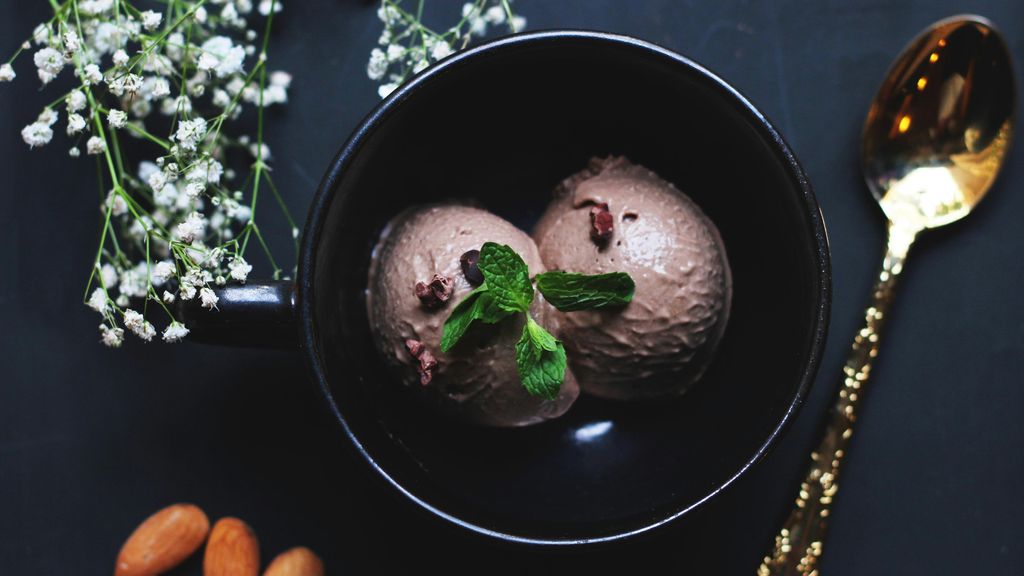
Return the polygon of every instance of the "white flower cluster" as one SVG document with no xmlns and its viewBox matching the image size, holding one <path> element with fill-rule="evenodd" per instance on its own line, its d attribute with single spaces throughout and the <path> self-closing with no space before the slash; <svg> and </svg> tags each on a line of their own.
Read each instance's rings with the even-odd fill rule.
<svg viewBox="0 0 1024 576">
<path fill-rule="evenodd" d="M 382 83 L 377 90 L 381 98 L 385 98 L 411 76 L 454 53 L 457 48 L 466 46 L 473 36 L 485 36 L 489 26 L 504 26 L 512 33 L 525 29 L 526 21 L 524 17 L 514 14 L 511 9 L 511 0 L 477 0 L 463 4 L 461 18 L 453 27 L 442 33 L 438 33 L 424 26 L 419 18 L 401 7 L 401 0 L 382 0 L 377 16 L 384 23 L 384 28 L 378 40 L 379 47 L 372 49 L 367 66 L 367 74 L 370 79 Z"/>
<path fill-rule="evenodd" d="M 260 184 L 274 188 L 268 172 L 269 148 L 262 142 L 227 128 L 249 106 L 259 115 L 266 106 L 287 103 L 291 75 L 266 70 L 265 38 L 259 39 L 268 17 L 281 11 L 282 0 L 175 0 L 165 11 L 139 10 L 128 0 L 76 0 L 77 15 L 64 4 L 54 4 L 54 19 L 37 27 L 18 53 L 29 51 L 39 81 L 46 86 L 63 74 L 73 74 L 76 85 L 58 101 L 66 110 L 66 122 L 58 127 L 61 105 L 51 104 L 20 134 L 27 145 L 33 149 L 51 143 L 58 128 L 68 136 L 72 158 L 84 153 L 104 157 L 103 239 L 98 251 L 85 305 L 102 315 L 101 341 L 111 347 L 120 347 L 127 332 L 148 343 L 159 333 L 147 314 L 166 312 L 162 340 L 176 343 L 190 332 L 175 316 L 170 305 L 177 300 L 195 300 L 204 307 L 215 310 L 219 301 L 215 288 L 231 281 L 245 282 L 253 268 L 244 257 L 246 246 L 264 246 L 252 214 L 252 190 Z M 123 151 L 129 142 L 157 151 L 134 170 L 126 169 Z M 13 61 L 0 65 L 0 82 L 13 81 L 17 76 Z M 242 178 L 228 166 L 230 161 L 248 167 Z M 245 189 L 237 187 L 236 180 L 246 180 Z M 276 276 L 282 272 L 270 258 Z"/>
<path fill-rule="evenodd" d="M 20 134 L 30 149 L 49 144 L 61 128 L 70 142 L 69 156 L 99 156 L 103 227 L 85 304 L 104 318 L 99 328 L 101 341 L 112 348 L 121 346 L 127 332 L 148 343 L 159 333 L 165 342 L 177 342 L 190 332 L 175 316 L 170 306 L 181 299 L 215 311 L 219 300 L 216 288 L 232 281 L 245 283 L 254 267 L 244 258 L 247 247 L 260 246 L 278 279 L 283 272 L 272 257 L 253 216 L 259 186 L 278 194 L 269 172 L 270 150 L 265 142 L 233 127 L 245 108 L 253 109 L 259 126 L 266 106 L 287 103 L 292 78 L 287 72 L 266 70 L 266 33 L 282 8 L 282 0 L 172 0 L 160 11 L 136 9 L 132 0 L 74 0 L 52 3 L 54 18 L 38 26 L 8 62 L 0 64 L 0 83 L 16 80 L 15 59 L 23 52 L 30 52 L 36 76 L 45 87 L 63 74 L 74 76 L 74 87 L 42 111 Z M 419 16 L 402 9 L 402 0 L 382 0 L 377 14 L 385 27 L 366 67 L 369 78 L 382 83 L 378 92 L 384 97 L 415 73 L 447 57 L 493 27 L 522 31 L 526 20 L 511 11 L 511 0 L 474 0 L 463 6 L 460 20 L 441 34 L 424 26 Z M 128 168 L 123 151 L 130 146 L 154 151 L 133 170 Z M 279 195 L 277 199 L 297 247 L 298 230 Z M 162 333 L 146 314 L 165 312 Z M 61 105 L 67 115 L 59 127 Z"/>
</svg>

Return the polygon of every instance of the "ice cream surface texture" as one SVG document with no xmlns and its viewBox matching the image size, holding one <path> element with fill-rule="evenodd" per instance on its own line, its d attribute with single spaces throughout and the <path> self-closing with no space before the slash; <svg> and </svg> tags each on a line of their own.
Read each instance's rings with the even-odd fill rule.
<svg viewBox="0 0 1024 576">
<path fill-rule="evenodd" d="M 731 305 L 732 281 L 723 241 L 713 223 L 689 197 L 651 171 L 622 158 L 593 159 L 586 169 L 566 179 L 556 188 L 553 199 L 533 232 L 545 268 L 587 274 L 627 272 L 637 285 L 632 302 L 623 308 L 555 314 L 572 370 L 584 392 L 612 399 L 638 399 L 672 396 L 685 392 L 705 371 L 725 330 Z"/>
<path fill-rule="evenodd" d="M 505 220 L 477 207 L 455 204 L 436 204 L 408 208 L 390 221 L 373 251 L 367 289 L 367 308 L 376 345 L 403 383 L 416 390 L 424 400 L 447 414 L 471 423 L 505 427 L 529 425 L 562 415 L 572 405 L 580 391 L 569 369 L 556 400 L 546 400 L 526 392 L 517 373 L 514 348 L 523 331 L 524 319 L 522 313 L 493 325 L 475 324 L 447 355 L 439 350 L 444 324 L 454 307 L 475 288 L 464 272 L 462 261 L 467 252 L 480 249 L 486 241 L 508 245 L 524 259 L 532 275 L 544 271 L 537 247 L 531 237 Z M 554 333 L 555 310 L 538 295 L 529 310 L 534 319 Z"/>
</svg>

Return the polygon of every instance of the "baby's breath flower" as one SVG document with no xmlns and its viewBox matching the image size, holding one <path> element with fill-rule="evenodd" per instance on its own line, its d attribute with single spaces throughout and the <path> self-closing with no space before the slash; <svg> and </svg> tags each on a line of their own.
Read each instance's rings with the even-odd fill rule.
<svg viewBox="0 0 1024 576">
<path fill-rule="evenodd" d="M 230 276 L 237 281 L 244 283 L 252 269 L 252 266 L 245 261 L 242 257 L 239 256 L 234 258 L 229 262 L 228 267 L 230 271 Z"/>
<path fill-rule="evenodd" d="M 88 155 L 96 155 L 104 153 L 106 149 L 106 144 L 104 140 L 97 136 L 91 136 L 86 143 L 86 150 Z"/>
<path fill-rule="evenodd" d="M 123 111 L 114 109 L 109 111 L 107 118 L 109 126 L 116 129 L 121 129 L 125 127 L 127 123 L 127 114 Z"/>
<path fill-rule="evenodd" d="M 496 5 L 487 9 L 483 14 L 483 18 L 488 24 L 495 25 L 499 25 L 504 23 L 506 19 L 506 13 L 504 7 Z"/>
<path fill-rule="evenodd" d="M 174 64 L 169 57 L 159 53 L 149 53 L 143 55 L 143 71 L 162 76 L 168 76 L 175 75 L 177 71 L 174 66 Z"/>
<path fill-rule="evenodd" d="M 69 30 L 63 34 L 63 41 L 66 55 L 72 55 L 78 52 L 81 47 L 81 40 L 75 30 Z"/>
<path fill-rule="evenodd" d="M 171 60 L 177 62 L 182 60 L 184 52 L 185 38 L 181 32 L 174 32 L 167 37 L 167 41 L 164 49 L 166 54 Z"/>
<path fill-rule="evenodd" d="M 94 289 L 89 298 L 87 304 L 90 308 L 103 315 L 108 309 L 108 298 L 106 293 L 102 288 L 98 287 Z"/>
<path fill-rule="evenodd" d="M 186 280 L 182 280 L 179 284 L 179 294 L 182 299 L 186 301 L 192 300 L 196 295 L 197 291 L 196 287 L 191 283 Z"/>
<path fill-rule="evenodd" d="M 127 203 L 121 194 L 117 193 L 115 190 L 111 190 L 108 194 L 103 206 L 103 210 L 110 209 L 113 216 L 121 216 L 128 212 L 128 208 Z M 120 278 L 120 282 L 124 281 L 123 274 Z"/>
<path fill-rule="evenodd" d="M 133 331 L 139 328 L 144 321 L 144 317 L 139 313 L 131 309 L 126 309 L 123 314 L 123 319 L 125 327 Z"/>
<path fill-rule="evenodd" d="M 147 342 L 151 341 L 154 336 L 156 335 L 156 331 L 153 325 L 149 321 L 145 321 L 139 329 L 134 332 L 138 337 Z"/>
<path fill-rule="evenodd" d="M 143 77 L 132 73 L 120 75 L 115 77 L 108 82 L 108 91 L 115 96 L 120 97 L 126 94 L 130 96 L 137 94 L 143 83 Z"/>
<path fill-rule="evenodd" d="M 47 84 L 53 80 L 61 71 L 65 64 L 64 56 L 55 49 L 48 47 L 44 47 L 35 53 L 33 60 L 38 70 L 38 75 L 43 84 Z"/>
<path fill-rule="evenodd" d="M 290 87 L 293 78 L 291 74 L 284 71 L 278 70 L 270 73 L 269 79 L 271 84 L 280 86 L 286 89 Z"/>
<path fill-rule="evenodd" d="M 251 217 L 251 209 L 247 206 L 241 204 L 236 200 L 232 199 L 224 202 L 224 213 L 228 218 L 232 218 L 239 222 L 248 222 Z"/>
<path fill-rule="evenodd" d="M 103 286 L 108 290 L 112 290 L 116 288 L 118 283 L 119 277 L 117 271 L 111 264 L 108 263 L 101 266 L 99 269 L 100 278 Z"/>
<path fill-rule="evenodd" d="M 191 100 L 186 96 L 183 95 L 176 98 L 167 98 L 161 101 L 161 113 L 168 116 L 179 115 L 186 115 L 191 114 L 192 110 Z"/>
<path fill-rule="evenodd" d="M 206 120 L 200 117 L 192 120 L 186 120 L 179 123 L 175 138 L 181 148 L 188 151 L 195 151 L 199 142 L 205 137 L 207 126 Z"/>
<path fill-rule="evenodd" d="M 144 319 L 143 315 L 131 309 L 127 309 L 123 315 L 124 326 L 141 339 L 147 342 L 151 341 L 156 332 L 152 324 Z"/>
<path fill-rule="evenodd" d="M 145 178 L 147 182 L 153 191 L 159 193 L 168 185 L 168 177 L 167 173 L 158 169 L 149 173 L 148 177 Z M 141 176 L 141 169 L 140 171 L 140 178 Z"/>
<path fill-rule="evenodd" d="M 386 58 L 389 61 L 397 61 L 401 59 L 404 55 L 406 51 L 404 47 L 398 44 L 392 44 L 387 47 Z"/>
<path fill-rule="evenodd" d="M 115 0 L 82 0 L 78 2 L 78 9 L 81 14 L 89 16 L 93 16 L 102 14 L 111 10 Z"/>
<path fill-rule="evenodd" d="M 283 8 L 281 0 L 261 0 L 258 9 L 260 15 L 267 16 L 271 13 L 271 9 L 275 13 L 281 12 Z"/>
<path fill-rule="evenodd" d="M 381 85 L 378 89 L 378 93 L 381 98 L 385 98 L 393 92 L 398 87 L 398 83 L 386 83 L 388 84 Z"/>
<path fill-rule="evenodd" d="M 240 18 L 237 10 L 232 2 L 227 2 L 220 13 L 220 18 L 224 24 L 234 27 L 239 28 L 244 26 L 244 20 Z"/>
<path fill-rule="evenodd" d="M 71 113 L 68 117 L 67 135 L 72 136 L 76 135 L 82 132 L 86 127 L 86 120 L 80 115 L 76 113 Z"/>
<path fill-rule="evenodd" d="M 158 285 L 162 285 L 175 275 L 175 265 L 170 261 L 165 260 L 157 263 L 153 268 L 151 274 L 154 284 Z"/>
<path fill-rule="evenodd" d="M 202 238 L 205 233 L 207 223 L 205 218 L 197 212 L 191 212 L 187 218 L 176 227 L 176 231 L 179 238 L 183 242 L 187 244 L 191 244 L 198 238 Z"/>
<path fill-rule="evenodd" d="M 380 80 L 386 74 L 389 62 L 386 54 L 378 48 L 371 49 L 371 52 L 369 62 L 367 66 L 367 74 L 371 80 Z"/>
<path fill-rule="evenodd" d="M 217 309 L 216 305 L 219 300 L 218 296 L 208 287 L 203 287 L 199 292 L 202 307 L 209 309 Z"/>
<path fill-rule="evenodd" d="M 176 298 L 174 294 L 169 291 L 165 290 L 162 295 L 162 300 L 166 303 L 170 304 L 174 302 Z"/>
<path fill-rule="evenodd" d="M 231 97 L 225 90 L 221 89 L 216 89 L 213 93 L 211 101 L 216 106 L 220 108 L 226 108 L 230 105 L 231 101 Z"/>
<path fill-rule="evenodd" d="M 206 188 L 205 183 L 197 181 L 187 182 L 185 189 L 186 194 L 191 198 L 196 198 L 204 192 Z"/>
<path fill-rule="evenodd" d="M 269 83 L 264 90 L 263 101 L 264 106 L 269 106 L 273 104 L 282 104 L 287 103 L 288 99 L 287 91 L 290 86 L 292 80 L 292 76 L 286 72 L 280 71 L 275 71 L 269 75 Z"/>
<path fill-rule="evenodd" d="M 176 321 L 174 321 L 167 326 L 163 332 L 162 337 L 164 341 L 169 343 L 178 342 L 188 335 L 189 331 L 184 325 Z"/>
<path fill-rule="evenodd" d="M 435 60 L 440 60 L 452 54 L 453 51 L 448 43 L 443 41 L 439 41 L 434 44 L 431 50 L 431 58 Z"/>
<path fill-rule="evenodd" d="M 116 327 L 110 327 L 105 324 L 100 324 L 99 328 L 101 335 L 101 340 L 103 344 L 109 347 L 116 348 L 120 347 L 123 342 L 124 330 Z"/>
<path fill-rule="evenodd" d="M 87 99 L 84 93 L 80 90 L 74 90 L 68 94 L 65 100 L 68 112 L 78 112 L 85 108 L 87 104 Z"/>
<path fill-rule="evenodd" d="M 162 14 L 151 10 L 142 12 L 142 25 L 148 32 L 158 28 L 162 20 Z"/>
<path fill-rule="evenodd" d="M 186 181 L 215 184 L 219 183 L 223 173 L 223 167 L 221 163 L 212 159 L 208 159 L 196 163 L 186 174 Z"/>
<path fill-rule="evenodd" d="M 166 78 L 158 77 L 153 79 L 148 96 L 152 99 L 157 99 L 162 98 L 170 94 L 170 83 Z"/>
<path fill-rule="evenodd" d="M 133 267 L 122 270 L 120 275 L 119 284 L 119 290 L 121 294 L 131 297 L 144 297 L 148 291 L 149 274 L 148 267 L 146 262 L 140 262 Z"/>
<path fill-rule="evenodd" d="M 91 39 L 91 44 L 98 54 L 103 54 L 112 53 L 119 48 L 125 45 L 128 39 L 126 31 L 113 22 L 103 21 L 97 25 Z"/>
<path fill-rule="evenodd" d="M 58 119 L 58 113 L 51 108 L 46 108 L 38 115 L 37 122 L 45 124 L 48 126 L 52 126 Z"/>
<path fill-rule="evenodd" d="M 483 18 L 480 6 L 473 3 L 467 3 L 463 5 L 462 13 L 464 18 L 468 21 L 469 27 L 469 31 L 472 35 L 481 36 L 486 34 L 487 21 Z"/>
<path fill-rule="evenodd" d="M 33 31 L 33 39 L 37 45 L 48 45 L 51 34 L 51 31 L 48 25 L 39 23 Z"/>
<path fill-rule="evenodd" d="M 141 98 L 137 98 L 135 99 L 130 99 L 130 110 L 133 116 L 138 119 L 143 118 L 149 115 L 152 109 L 152 106 L 148 100 Z M 137 120 L 132 123 L 141 129 L 145 127 Z M 137 137 L 138 135 L 133 133 L 132 135 Z"/>
<path fill-rule="evenodd" d="M 212 279 L 212 274 L 207 270 L 198 267 L 194 267 L 189 269 L 182 280 L 191 284 L 197 287 L 202 287 L 209 283 Z"/>
<path fill-rule="evenodd" d="M 8 82 L 12 81 L 16 78 L 16 74 L 11 64 L 9 62 L 4 64 L 0 65 L 0 82 Z"/>
<path fill-rule="evenodd" d="M 129 61 L 129 57 L 126 51 L 122 49 L 119 49 L 114 52 L 112 59 L 113 63 L 117 66 L 125 66 Z"/>
<path fill-rule="evenodd" d="M 26 126 L 21 132 L 22 137 L 26 144 L 31 148 L 42 146 L 50 142 L 53 136 L 53 132 L 49 124 L 37 121 Z"/>
<path fill-rule="evenodd" d="M 78 147 L 76 146 L 72 146 L 68 151 L 68 155 L 73 158 L 78 158 L 80 155 L 80 151 Z"/>
<path fill-rule="evenodd" d="M 397 10 L 393 7 L 382 2 L 382 6 L 378 9 L 377 16 L 385 25 L 390 26 L 394 24 L 399 20 L 400 16 Z"/>
<path fill-rule="evenodd" d="M 202 52 L 196 66 L 201 70 L 214 72 L 221 79 L 241 72 L 245 56 L 244 48 L 234 45 L 230 38 L 223 36 L 216 36 L 205 41 L 201 47 Z"/>
<path fill-rule="evenodd" d="M 90 85 L 99 84 L 102 80 L 102 75 L 97 64 L 87 64 L 83 69 L 83 73 L 82 77 L 85 84 Z"/>
</svg>

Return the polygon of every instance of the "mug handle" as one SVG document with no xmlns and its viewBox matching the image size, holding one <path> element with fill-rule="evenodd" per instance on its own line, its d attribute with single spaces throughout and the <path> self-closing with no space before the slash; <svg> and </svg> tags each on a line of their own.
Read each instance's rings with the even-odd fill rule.
<svg viewBox="0 0 1024 576">
<path fill-rule="evenodd" d="M 188 337 L 191 341 L 213 344 L 248 347 L 293 349 L 298 347 L 298 338 L 296 312 L 296 287 L 293 281 L 267 281 L 213 288 L 218 297 L 216 309 L 210 310 L 201 307 L 198 297 L 188 301 L 177 300 L 176 315 L 190 330 Z"/>
</svg>

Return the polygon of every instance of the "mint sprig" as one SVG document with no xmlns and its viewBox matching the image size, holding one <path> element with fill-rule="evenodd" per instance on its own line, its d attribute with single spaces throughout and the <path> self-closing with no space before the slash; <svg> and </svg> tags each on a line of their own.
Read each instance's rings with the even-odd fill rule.
<svg viewBox="0 0 1024 576">
<path fill-rule="evenodd" d="M 513 313 L 499 307 L 487 285 L 483 284 L 472 292 L 457 305 L 445 323 L 441 343 L 441 351 L 447 353 L 459 341 L 474 321 L 479 320 L 488 324 L 494 324 Z"/>
<path fill-rule="evenodd" d="M 517 370 L 522 384 L 529 393 L 551 400 L 555 399 L 564 380 L 567 362 L 565 349 L 562 343 L 541 326 L 529 315 L 521 337 L 515 347 Z"/>
<path fill-rule="evenodd" d="M 530 316 L 529 309 L 535 295 L 528 268 L 522 258 L 510 246 L 487 242 L 481 248 L 477 265 L 485 281 L 459 303 L 445 322 L 441 342 L 441 351 L 446 353 L 453 349 L 475 321 L 493 325 L 515 314 L 523 314 L 527 317 L 522 336 L 515 346 L 517 371 L 524 388 L 531 394 L 551 400 L 556 398 L 566 372 L 567 359 L 564 345 Z M 631 301 L 636 285 L 627 273 L 613 273 L 590 276 L 563 272 L 550 272 L 536 275 L 537 287 L 548 301 L 561 311 L 574 311 L 625 305 Z"/>
<path fill-rule="evenodd" d="M 512 313 L 528 311 L 534 297 L 534 291 L 529 275 L 528 267 L 520 256 L 510 246 L 487 242 L 482 247 L 478 261 L 478 267 L 485 278 L 485 282 L 499 307 Z"/>
<path fill-rule="evenodd" d="M 558 309 L 564 312 L 603 308 L 611 306 L 621 306 L 629 303 L 632 299 L 635 289 L 635 283 L 628 274 L 619 272 L 596 275 L 587 275 L 563 272 L 547 272 L 536 275 L 537 287 L 546 300 Z"/>
</svg>

